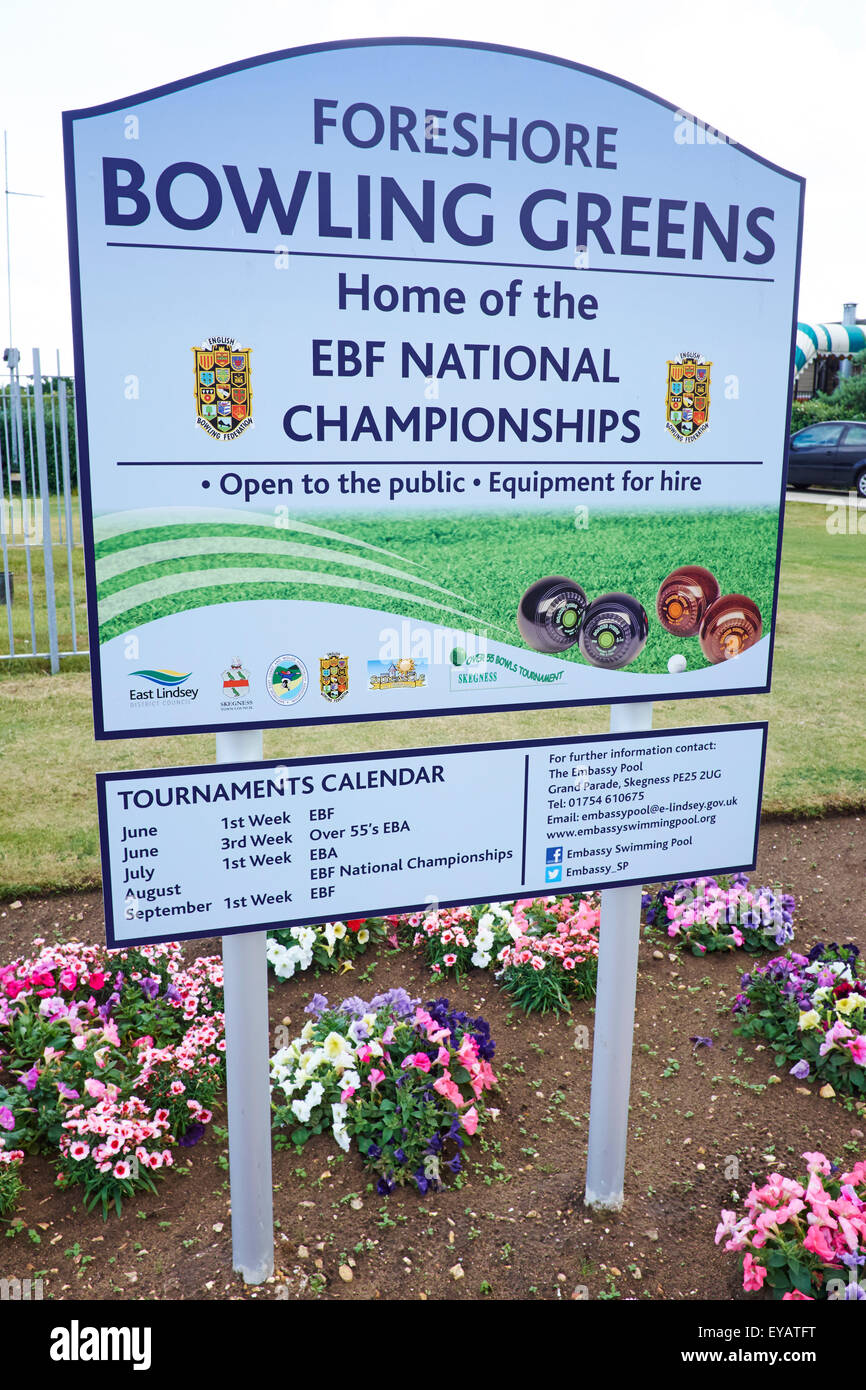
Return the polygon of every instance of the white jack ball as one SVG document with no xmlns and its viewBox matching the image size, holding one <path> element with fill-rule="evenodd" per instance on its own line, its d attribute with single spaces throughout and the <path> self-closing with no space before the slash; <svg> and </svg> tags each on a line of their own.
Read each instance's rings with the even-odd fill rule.
<svg viewBox="0 0 866 1390">
<path fill-rule="evenodd" d="M 681 673 L 687 669 L 687 662 L 685 657 L 681 654 L 675 654 L 670 657 L 668 663 L 668 671 L 672 674 Z"/>
</svg>

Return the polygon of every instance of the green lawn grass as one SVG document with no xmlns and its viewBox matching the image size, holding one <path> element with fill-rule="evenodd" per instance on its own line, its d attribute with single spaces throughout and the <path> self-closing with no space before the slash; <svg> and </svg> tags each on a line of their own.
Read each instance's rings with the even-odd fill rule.
<svg viewBox="0 0 866 1390">
<path fill-rule="evenodd" d="M 398 513 L 316 516 L 319 535 L 277 528 L 262 518 L 243 523 L 196 520 L 194 516 L 172 525 L 117 533 L 97 543 L 100 605 L 100 640 L 104 642 L 146 622 L 195 607 L 245 599 L 271 599 L 288 585 L 298 598 L 384 609 L 400 617 L 436 620 L 466 631 L 486 631 L 489 637 L 527 650 L 515 623 L 521 596 L 530 585 L 547 575 L 562 575 L 581 583 L 590 599 L 615 590 L 636 596 L 652 616 L 658 586 L 674 567 L 698 562 L 715 572 L 724 593 L 748 593 L 764 615 L 770 614 L 777 533 L 777 513 L 766 509 L 602 511 L 590 507 L 585 527 L 567 506 L 556 513 L 486 513 L 406 515 Z M 680 650 L 682 642 L 653 621 L 647 646 L 629 668 L 633 672 L 664 672 L 669 656 Z M 696 642 L 688 645 L 690 667 L 708 666 Z M 577 646 L 564 654 L 566 660 L 582 661 Z"/>
<path fill-rule="evenodd" d="M 768 718 L 770 727 L 764 814 L 808 816 L 866 809 L 866 744 L 862 724 L 863 673 L 866 661 L 866 534 L 830 534 L 823 507 L 792 503 L 787 508 L 773 688 L 771 695 L 660 703 L 654 708 L 657 728 Z M 0 679 L 0 747 L 4 779 L 4 815 L 0 825 L 0 892 L 4 895 L 98 885 L 99 871 L 94 772 L 213 762 L 215 741 L 211 735 L 95 743 L 92 732 L 89 679 L 87 673 L 63 670 L 59 676 L 20 671 Z M 285 757 L 505 739 L 540 738 L 601 732 L 608 728 L 607 708 L 577 708 L 272 730 L 265 733 L 265 757 Z M 576 532 L 576 556 L 586 533 Z"/>
<path fill-rule="evenodd" d="M 32 505 L 24 513 L 19 499 L 7 517 L 7 558 L 14 585 L 14 598 L 11 606 L 12 630 L 15 658 L 7 659 L 11 649 L 7 608 L 0 602 L 0 675 L 10 674 L 35 652 L 47 652 L 49 643 L 46 597 L 47 588 L 44 553 L 41 537 L 41 504 Z M 66 542 L 66 508 L 53 493 L 51 498 L 52 544 L 55 602 L 59 651 L 88 650 L 83 550 L 81 540 L 78 495 L 72 492 L 70 500 L 73 544 L 70 557 Z M 34 598 L 32 627 L 28 597 L 28 547 L 24 542 L 24 524 L 29 534 L 30 579 Z M 3 582 L 0 574 L 0 601 L 3 596 Z"/>
</svg>

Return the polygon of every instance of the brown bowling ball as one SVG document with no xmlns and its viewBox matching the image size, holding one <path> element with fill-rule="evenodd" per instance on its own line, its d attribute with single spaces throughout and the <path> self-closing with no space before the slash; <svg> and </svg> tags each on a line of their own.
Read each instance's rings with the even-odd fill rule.
<svg viewBox="0 0 866 1390">
<path fill-rule="evenodd" d="M 719 585 L 711 571 L 696 565 L 688 565 L 677 568 L 665 579 L 659 589 L 656 600 L 656 610 L 659 621 L 667 631 L 682 637 L 695 636 L 699 631 L 706 611 L 720 595 Z"/>
<path fill-rule="evenodd" d="M 740 594 L 730 594 L 719 598 L 708 608 L 700 630 L 700 645 L 705 656 L 711 663 L 718 663 L 737 656 L 759 641 L 762 634 L 762 621 L 760 611 L 752 599 Z"/>
</svg>

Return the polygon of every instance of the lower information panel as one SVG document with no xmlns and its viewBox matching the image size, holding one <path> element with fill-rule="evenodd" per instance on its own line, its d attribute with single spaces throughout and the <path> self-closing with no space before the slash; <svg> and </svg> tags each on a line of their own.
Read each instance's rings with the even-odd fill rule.
<svg viewBox="0 0 866 1390">
<path fill-rule="evenodd" d="M 483 744 L 97 775 L 97 784 L 108 946 L 201 937 L 482 902 L 645 883 L 755 867 L 767 732 L 766 722 L 545 740 Z"/>
</svg>

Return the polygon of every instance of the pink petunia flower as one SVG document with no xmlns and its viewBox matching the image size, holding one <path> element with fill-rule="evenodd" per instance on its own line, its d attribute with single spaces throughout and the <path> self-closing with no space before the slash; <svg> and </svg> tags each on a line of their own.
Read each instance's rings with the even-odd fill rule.
<svg viewBox="0 0 866 1390">
<path fill-rule="evenodd" d="M 476 1132 L 478 1124 L 478 1116 L 476 1108 L 473 1106 L 460 1117 L 460 1122 L 468 1135 L 471 1137 Z"/>
<path fill-rule="evenodd" d="M 762 1287 L 767 1274 L 767 1269 L 755 1262 L 751 1253 L 747 1253 L 744 1258 L 743 1275 L 743 1287 L 745 1291 L 759 1291 Z"/>
</svg>

